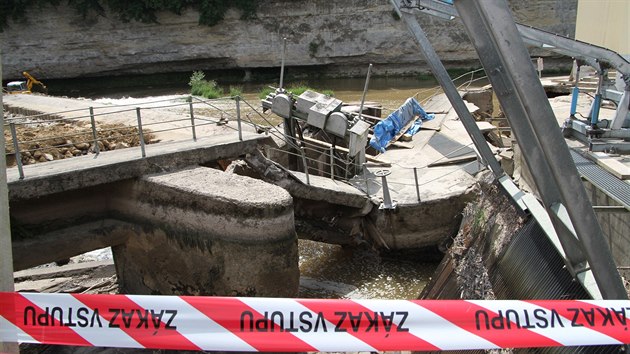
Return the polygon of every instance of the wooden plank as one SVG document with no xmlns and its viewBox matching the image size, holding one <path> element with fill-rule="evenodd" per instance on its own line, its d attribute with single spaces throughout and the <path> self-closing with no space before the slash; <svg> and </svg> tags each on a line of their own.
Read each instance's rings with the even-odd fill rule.
<svg viewBox="0 0 630 354">
<path fill-rule="evenodd" d="M 386 147 L 388 147 L 390 146 L 397 141 L 398 141 L 398 139 L 404 135 L 406 131 L 410 129 L 411 127 L 419 117 L 414 117 L 414 119 L 410 120 L 394 137 L 387 145 Z"/>
<path fill-rule="evenodd" d="M 414 144 L 409 143 L 411 142 L 400 141 L 396 141 L 392 143 L 389 145 L 401 148 L 412 149 L 414 148 Z M 373 134 L 369 134 L 368 137 L 369 138 L 371 139 L 373 136 Z"/>
<path fill-rule="evenodd" d="M 14 273 L 14 277 L 15 281 L 22 281 L 27 279 L 34 280 L 66 276 L 72 276 L 79 273 L 83 273 L 99 268 L 109 266 L 113 268 L 114 262 L 111 258 L 106 260 L 67 264 L 63 266 L 53 267 L 32 268 L 20 271 Z"/>
<path fill-rule="evenodd" d="M 597 164 L 618 178 L 622 180 L 626 180 L 630 179 L 630 168 L 614 158 L 605 153 L 601 152 L 589 152 L 589 155 L 594 159 Z"/>
<path fill-rule="evenodd" d="M 437 162 L 432 163 L 428 165 L 429 168 L 434 167 L 445 166 L 463 163 L 465 162 L 469 162 L 477 160 L 477 156 L 475 155 L 470 155 L 468 156 L 464 156 L 447 159 L 441 160 Z"/>
</svg>

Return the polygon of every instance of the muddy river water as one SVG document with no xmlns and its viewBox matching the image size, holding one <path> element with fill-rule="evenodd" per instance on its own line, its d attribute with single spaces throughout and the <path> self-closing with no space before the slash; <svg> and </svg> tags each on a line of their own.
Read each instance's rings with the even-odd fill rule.
<svg viewBox="0 0 630 354">
<path fill-rule="evenodd" d="M 314 298 L 337 298 L 360 299 L 376 298 L 383 299 L 417 299 L 437 266 L 438 259 L 436 253 L 430 256 L 418 254 L 413 255 L 389 254 L 379 254 L 373 251 L 358 249 L 349 249 L 339 246 L 304 240 L 299 240 L 299 259 L 301 276 L 300 283 L 300 297 Z"/>
</svg>

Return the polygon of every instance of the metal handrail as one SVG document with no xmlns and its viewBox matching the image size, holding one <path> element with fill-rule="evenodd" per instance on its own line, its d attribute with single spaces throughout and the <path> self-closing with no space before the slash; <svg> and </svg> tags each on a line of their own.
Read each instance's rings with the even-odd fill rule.
<svg viewBox="0 0 630 354">
<path fill-rule="evenodd" d="M 237 110 L 240 109 L 237 102 L 242 98 L 235 99 L 234 97 L 208 100 L 202 100 L 195 97 L 195 102 L 191 99 L 187 102 L 148 107 L 145 106 L 161 102 L 170 102 L 175 99 L 170 99 L 124 105 L 93 107 L 32 115 L 12 119 L 6 122 L 4 127 L 11 130 L 11 137 L 8 146 L 13 146 L 13 151 L 7 151 L 6 155 L 15 155 L 20 178 L 24 179 L 24 171 L 20 155 L 25 152 L 34 152 L 39 150 L 45 153 L 50 150 L 73 146 L 86 143 L 90 144 L 90 150 L 98 155 L 100 148 L 98 142 L 109 139 L 101 135 L 111 132 L 123 130 L 135 127 L 139 132 L 131 134 L 122 134 L 116 137 L 117 139 L 138 136 L 143 157 L 145 157 L 143 127 L 157 126 L 179 122 L 187 122 L 182 126 L 172 126 L 164 129 L 154 130 L 147 133 L 154 134 L 170 131 L 192 129 L 192 136 L 196 141 L 196 128 L 217 123 L 221 121 L 194 117 L 194 108 L 204 104 L 213 108 L 230 118 L 236 117 L 231 113 L 213 103 L 220 102 L 234 102 Z M 70 121 L 79 122 L 84 119 L 89 119 L 91 124 L 84 130 L 75 131 L 60 135 L 47 136 L 29 140 L 19 140 L 16 127 L 20 126 L 27 127 L 32 125 L 51 124 Z M 190 117 L 179 119 L 142 123 L 141 111 L 146 110 L 157 111 L 155 110 L 179 107 L 190 107 Z M 129 116 L 129 120 L 137 121 L 137 124 L 131 124 L 117 128 L 99 128 L 98 125 L 105 122 L 97 122 L 94 118 L 132 112 L 136 112 L 136 117 Z M 24 145 L 30 145 L 58 139 L 74 139 L 78 137 L 86 137 L 79 142 L 76 142 L 43 148 L 23 149 Z M 238 131 L 240 140 L 242 140 L 242 135 L 240 123 L 240 112 L 237 112 L 236 118 L 239 123 L 237 129 L 228 125 L 229 129 Z M 80 112 L 88 110 L 88 114 L 70 117 L 63 117 L 62 114 Z M 55 117 L 51 119 L 38 119 L 42 117 Z M 206 123 L 196 124 L 196 119 Z M 94 112 L 96 108 L 101 112 Z"/>
</svg>

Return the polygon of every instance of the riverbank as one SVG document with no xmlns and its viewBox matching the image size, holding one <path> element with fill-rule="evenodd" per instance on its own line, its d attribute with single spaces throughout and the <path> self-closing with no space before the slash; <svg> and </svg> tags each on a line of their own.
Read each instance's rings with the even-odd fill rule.
<svg viewBox="0 0 630 354">
<path fill-rule="evenodd" d="M 121 22 L 117 14 L 105 11 L 100 14 L 88 11 L 85 18 L 66 4 L 34 6 L 27 14 L 26 23 L 11 22 L 0 36 L 4 79 L 19 79 L 25 69 L 42 81 L 58 78 L 81 78 L 177 72 L 191 73 L 196 70 L 231 70 L 244 81 L 270 71 L 278 78 L 283 38 L 287 38 L 287 77 L 307 75 L 322 77 L 363 77 L 370 63 L 374 64 L 372 73 L 376 76 L 406 76 L 427 73 L 428 69 L 405 25 L 393 12 L 390 2 L 356 0 L 337 2 L 322 0 L 309 1 L 272 0 L 261 3 L 253 19 L 242 20 L 239 11 L 230 10 L 218 25 L 211 27 L 199 25 L 199 12 L 188 8 L 179 15 L 166 12 L 159 12 L 155 22 Z M 577 11 L 577 0 L 534 0 L 525 2 L 510 2 L 516 21 L 573 38 Z M 476 67 L 477 57 L 461 24 L 454 21 L 442 21 L 427 15 L 419 15 L 418 19 L 448 68 Z M 546 56 L 545 68 L 555 66 L 548 51 L 535 49 L 531 56 Z M 570 61 L 564 60 L 564 67 L 570 66 Z"/>
</svg>

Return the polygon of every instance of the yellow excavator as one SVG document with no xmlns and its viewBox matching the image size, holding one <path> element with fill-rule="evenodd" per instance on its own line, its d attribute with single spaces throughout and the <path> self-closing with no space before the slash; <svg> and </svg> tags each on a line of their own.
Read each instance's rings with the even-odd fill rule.
<svg viewBox="0 0 630 354">
<path fill-rule="evenodd" d="M 9 94 L 30 94 L 36 92 L 47 93 L 47 87 L 43 83 L 32 76 L 32 75 L 25 71 L 21 74 L 28 80 L 24 81 L 13 81 L 8 83 L 6 88 L 2 90 Z"/>
</svg>

